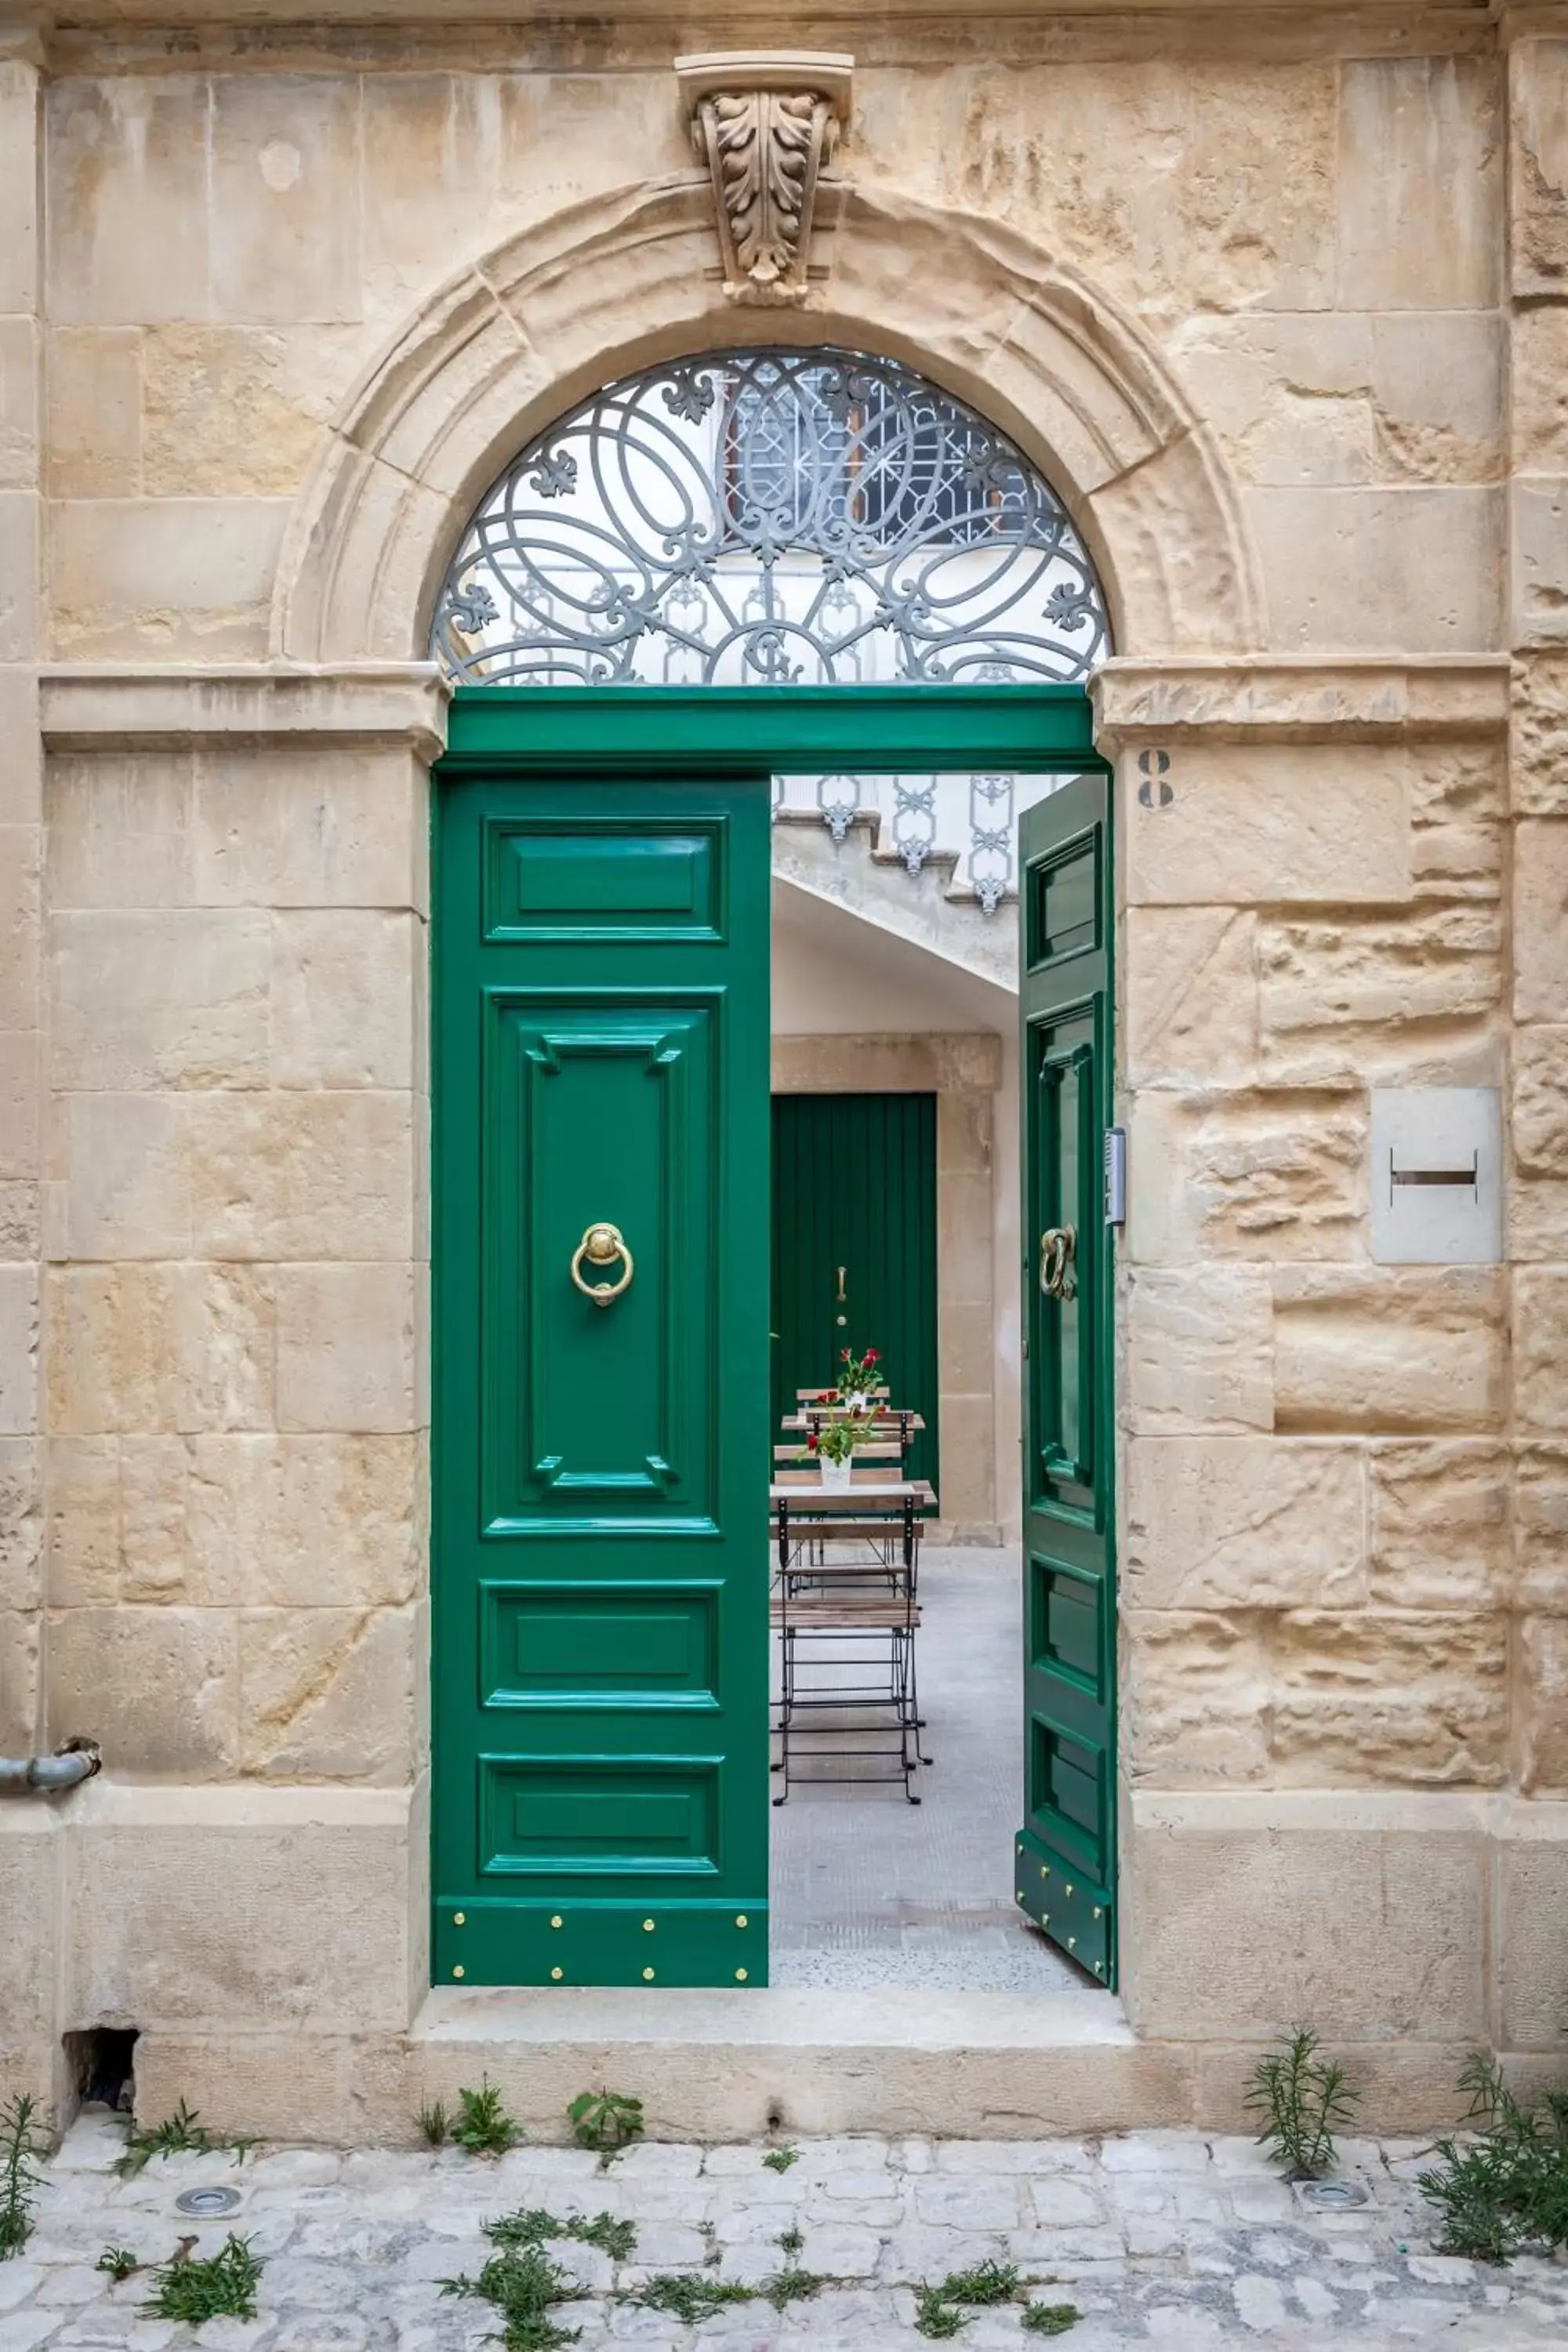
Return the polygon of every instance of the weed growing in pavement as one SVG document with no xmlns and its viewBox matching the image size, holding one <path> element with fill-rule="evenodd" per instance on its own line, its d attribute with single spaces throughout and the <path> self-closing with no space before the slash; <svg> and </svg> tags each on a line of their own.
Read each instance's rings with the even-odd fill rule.
<svg viewBox="0 0 1568 2352">
<path fill-rule="evenodd" d="M 150 2315 L 195 2326 L 219 2316 L 252 2321 L 257 2315 L 256 2295 L 262 2271 L 262 2262 L 252 2252 L 250 2241 L 230 2234 L 216 2255 L 200 2260 L 180 2255 L 153 2270 L 153 2294 L 142 2307 Z"/>
<path fill-rule="evenodd" d="M 120 2284 L 142 2268 L 139 2258 L 130 2250 L 121 2247 L 106 2247 L 99 2256 L 94 2266 L 98 2272 L 107 2273 L 114 2284 Z"/>
<path fill-rule="evenodd" d="M 815 2274 L 802 2271 L 798 2266 L 798 2258 L 805 2242 L 799 2228 L 792 2226 L 780 2234 L 775 2242 L 785 2257 L 784 2267 L 763 2284 L 759 2292 L 780 2312 L 791 2302 L 814 2298 L 826 2282 Z"/>
<path fill-rule="evenodd" d="M 1022 2314 L 1021 2326 L 1024 2330 L 1045 2337 L 1064 2334 L 1076 2324 L 1080 2315 L 1076 2306 L 1069 2304 L 1048 2305 L 1042 2303 L 1030 2303 Z"/>
<path fill-rule="evenodd" d="M 658 2275 L 647 2281 L 628 2299 L 645 2307 L 679 2319 L 685 2325 L 699 2325 L 726 2306 L 754 2299 L 756 2288 L 690 2274 L 670 2273 Z"/>
<path fill-rule="evenodd" d="M 644 2108 L 640 2099 L 605 2089 L 582 2093 L 570 2103 L 567 2113 L 576 2144 L 597 2152 L 604 2170 L 626 2147 L 645 2137 Z"/>
<path fill-rule="evenodd" d="M 946 2340 L 955 2336 L 967 2323 L 966 2315 L 948 2301 L 942 2289 L 923 2284 L 917 2289 L 915 2327 L 918 2334 L 931 2340 Z"/>
<path fill-rule="evenodd" d="M 32 2231 L 32 2206 L 43 2181 L 34 2164 L 46 2151 L 37 2123 L 37 2104 L 32 2096 L 23 2094 L 13 2099 L 0 2112 L 0 2261 L 21 2253 Z"/>
<path fill-rule="evenodd" d="M 618 2262 L 631 2259 L 636 2251 L 637 2229 L 634 2223 L 604 2211 L 589 2219 L 580 2215 L 560 2218 L 542 2209 L 521 2209 L 516 2212 L 482 2224 L 485 2235 L 497 2246 L 519 2251 L 566 2239 L 592 2245 Z"/>
<path fill-rule="evenodd" d="M 948 2273 L 938 2292 L 950 2303 L 964 2305 L 991 2306 L 1008 2303 L 1016 2297 L 1020 2283 L 1020 2273 L 1016 2265 L 1000 2263 L 989 2258 L 969 2271 Z"/>
<path fill-rule="evenodd" d="M 762 2158 L 763 2166 L 782 2175 L 799 2161 L 799 2151 L 793 2147 L 784 2146 L 768 2151 Z"/>
<path fill-rule="evenodd" d="M 1484 2053 L 1476 2053 L 1460 2074 L 1459 2087 L 1471 2095 L 1465 2123 L 1479 2127 L 1479 2137 L 1462 2148 L 1452 2136 L 1436 2142 L 1441 2165 L 1418 2176 L 1418 2187 L 1444 2217 L 1437 2243 L 1440 2252 L 1502 2263 L 1525 2244 L 1539 2243 L 1555 2250 L 1568 2245 L 1568 2090 L 1549 2091 L 1532 2106 L 1524 2106 L 1510 2092 L 1499 2066 Z"/>
<path fill-rule="evenodd" d="M 437 2100 L 421 2105 L 418 2116 L 419 2128 L 426 2144 L 434 2148 L 447 2144 L 451 2135 L 451 2118 L 444 2102 Z"/>
<path fill-rule="evenodd" d="M 581 2293 L 578 2285 L 535 2244 L 520 2249 L 507 2248 L 488 2259 L 477 2278 L 462 2276 L 439 2282 L 444 2295 L 482 2298 L 494 2305 L 503 2320 L 502 2344 L 506 2352 L 549 2352 L 576 2340 L 581 2331 L 563 2328 L 551 2316 L 552 2306 Z"/>
<path fill-rule="evenodd" d="M 459 2115 L 449 2129 L 452 2142 L 473 2154 L 501 2155 L 512 2148 L 523 2137 L 521 2130 L 505 2112 L 500 2090 L 489 2084 L 485 2075 L 478 2091 L 463 2088 L 458 2091 Z"/>
<path fill-rule="evenodd" d="M 258 2144 L 254 2138 L 216 2139 L 202 2124 L 198 2113 L 189 2109 L 182 2098 L 174 2115 L 146 2132 L 138 2131 L 132 2122 L 128 2136 L 125 2152 L 114 2167 L 121 2177 L 132 2177 L 142 2172 L 153 2158 L 184 2153 L 206 2154 L 228 2148 L 237 2165 L 242 2164 L 247 2154 Z"/>
<path fill-rule="evenodd" d="M 1352 2126 L 1361 2093 L 1349 2084 L 1339 2064 L 1318 2057 L 1320 2036 L 1305 2027 L 1293 2030 L 1283 2049 L 1262 2057 L 1251 2076 L 1245 2105 L 1268 2117 L 1257 2138 L 1293 2179 L 1316 2179 L 1333 2168 L 1336 2153 L 1335 2134 Z"/>
<path fill-rule="evenodd" d="M 792 2260 L 797 2258 L 804 2246 L 805 2242 L 804 2235 L 798 2228 L 791 2227 L 781 2233 L 775 2242 L 787 2259 Z"/>
</svg>

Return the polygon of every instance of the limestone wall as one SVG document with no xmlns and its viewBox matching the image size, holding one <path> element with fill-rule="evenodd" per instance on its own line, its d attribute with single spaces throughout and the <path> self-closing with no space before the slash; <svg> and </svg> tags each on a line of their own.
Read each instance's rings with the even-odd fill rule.
<svg viewBox="0 0 1568 2352">
<path fill-rule="evenodd" d="M 1178 10 L 796 29 L 859 52 L 854 117 L 804 314 L 728 307 L 668 64 L 693 26 L 274 28 L 11 26 L 0 84 L 0 1753 L 91 1729 L 114 1778 L 64 1805 L 0 1811 L 0 1918 L 26 1922 L 23 1968 L 0 1990 L 0 2077 L 52 2085 L 62 2030 L 123 2018 L 196 2102 L 218 2053 L 261 2105 L 308 2041 L 326 2128 L 398 2129 L 408 2111 L 400 2035 L 425 1987 L 426 772 L 442 735 L 439 695 L 413 667 L 443 558 L 488 476 L 534 425 L 642 357 L 737 338 L 864 335 L 986 407 L 1047 464 L 1101 562 L 1119 635 L 1097 708 L 1119 770 L 1121 1070 L 1135 1182 L 1122 1295 L 1124 1948 L 1133 2023 L 1192 2055 L 1193 2111 L 1228 2114 L 1247 2042 L 1307 2015 L 1380 2067 L 1381 2123 L 1447 2115 L 1455 2054 L 1479 2037 L 1523 2054 L 1558 2047 L 1568 1962 L 1540 1924 L 1568 1893 L 1563 1330 L 1568 1265 L 1568 31 L 1559 8 L 1412 7 L 1208 17 Z M 1368 1250 L 1368 1086 L 1498 1085 L 1510 1101 L 1509 1263 L 1454 1269 L 1375 1266 Z M 1171 797 L 1139 798 L 1154 751 Z"/>
</svg>

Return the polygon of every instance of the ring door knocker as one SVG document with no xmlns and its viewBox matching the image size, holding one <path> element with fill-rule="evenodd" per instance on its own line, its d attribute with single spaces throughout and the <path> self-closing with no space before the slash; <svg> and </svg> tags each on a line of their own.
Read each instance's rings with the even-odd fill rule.
<svg viewBox="0 0 1568 2352">
<path fill-rule="evenodd" d="M 1076 1252 L 1076 1230 L 1071 1226 L 1047 1229 L 1041 1235 L 1040 1247 L 1039 1284 L 1043 1296 L 1059 1300 L 1071 1300 L 1076 1297 L 1077 1287 L 1073 1268 Z"/>
<path fill-rule="evenodd" d="M 618 1228 L 613 1223 L 596 1223 L 589 1224 L 571 1260 L 571 1277 L 575 1286 L 599 1307 L 607 1307 L 628 1288 L 635 1272 L 634 1259 Z M 614 1283 L 593 1284 L 584 1279 L 583 1265 L 585 1258 L 591 1266 L 606 1267 L 618 1257 L 623 1261 L 623 1272 Z"/>
</svg>

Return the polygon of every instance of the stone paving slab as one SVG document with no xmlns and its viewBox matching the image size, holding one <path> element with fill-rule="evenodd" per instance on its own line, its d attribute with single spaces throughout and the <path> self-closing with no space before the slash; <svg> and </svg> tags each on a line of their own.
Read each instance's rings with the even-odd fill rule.
<svg viewBox="0 0 1568 2352">
<path fill-rule="evenodd" d="M 1568 2352 L 1568 2262 L 1527 2256 L 1500 2271 L 1435 2253 L 1431 2217 L 1413 2181 L 1426 2151 L 1411 2141 L 1349 2144 L 1342 2176 L 1365 2192 L 1365 2203 L 1335 2212 L 1313 2210 L 1247 2141 L 1160 2131 L 1097 2142 L 978 2143 L 846 2138 L 799 2145 L 799 2160 L 782 2174 L 765 2167 L 763 2147 L 649 2146 L 629 2151 L 606 2172 L 579 2150 L 522 2147 L 499 2161 L 440 2153 L 266 2149 L 237 2167 L 224 2155 L 156 2159 L 134 2180 L 115 2176 L 122 2129 L 101 2111 L 80 2117 L 47 2167 L 26 2254 L 0 2265 L 0 2352 L 473 2352 L 497 2340 L 498 2316 L 488 2304 L 442 2297 L 439 2281 L 483 2262 L 482 2221 L 529 2204 L 565 2216 L 607 2210 L 637 2225 L 637 2256 L 625 2263 L 570 2241 L 551 2250 L 585 2292 L 556 2313 L 589 2352 L 915 2352 L 915 2286 L 989 2257 L 1021 2264 L 1038 2300 L 1075 2305 L 1080 2320 L 1060 2341 L 1079 2352 L 1154 2347 L 1183 2352 L 1267 2346 L 1300 2352 Z M 256 2322 L 213 2321 L 195 2330 L 145 2316 L 145 2278 L 112 2284 L 92 2266 L 110 2244 L 159 2263 L 194 2232 L 196 2254 L 215 2252 L 230 2229 L 250 2236 L 265 2262 Z M 775 2311 L 752 2299 L 692 2329 L 627 2299 L 656 2268 L 755 2284 L 784 2265 L 778 2237 L 799 2230 L 801 2263 L 825 2279 L 817 2297 Z M 965 2352 L 1034 2345 L 1016 2308 L 974 2312 L 955 2341 Z M 239 2191 L 235 2213 L 204 2223 L 175 2210 L 182 2191 L 214 2183 Z"/>
</svg>

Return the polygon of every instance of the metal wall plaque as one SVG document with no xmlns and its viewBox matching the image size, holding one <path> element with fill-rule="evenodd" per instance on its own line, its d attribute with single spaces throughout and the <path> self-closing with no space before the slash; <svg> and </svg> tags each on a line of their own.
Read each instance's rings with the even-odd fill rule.
<svg viewBox="0 0 1568 2352">
<path fill-rule="evenodd" d="M 1373 1261 L 1388 1264 L 1477 1264 L 1500 1261 L 1503 1237 L 1500 1108 L 1496 1088 L 1379 1087 L 1371 1094 L 1371 1245 Z"/>
</svg>

